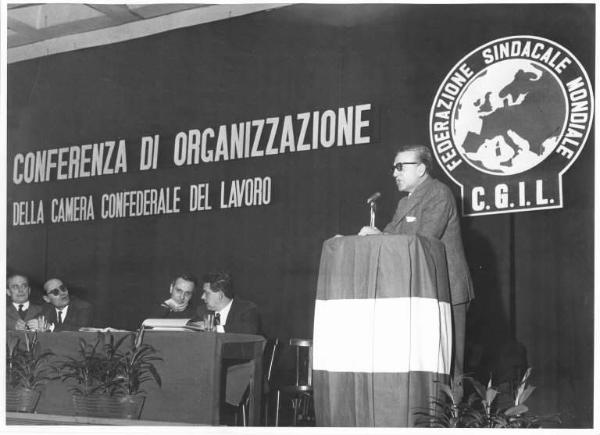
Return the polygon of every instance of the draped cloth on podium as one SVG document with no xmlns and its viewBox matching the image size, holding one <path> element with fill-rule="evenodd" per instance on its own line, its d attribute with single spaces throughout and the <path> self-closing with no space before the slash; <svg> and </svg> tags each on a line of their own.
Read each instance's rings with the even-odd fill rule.
<svg viewBox="0 0 600 435">
<path fill-rule="evenodd" d="M 313 335 L 313 383 L 317 426 L 414 427 L 415 412 L 427 410 L 433 398 L 439 397 L 439 384 L 449 382 L 452 344 L 451 308 L 444 245 L 438 240 L 412 235 L 379 235 L 367 236 L 334 237 L 323 244 L 318 282 Z"/>
</svg>

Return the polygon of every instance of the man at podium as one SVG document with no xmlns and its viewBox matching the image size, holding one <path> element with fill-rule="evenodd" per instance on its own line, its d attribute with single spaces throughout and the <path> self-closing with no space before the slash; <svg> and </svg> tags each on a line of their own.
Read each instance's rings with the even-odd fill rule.
<svg viewBox="0 0 600 435">
<path fill-rule="evenodd" d="M 454 380 L 458 382 L 463 372 L 466 316 L 469 303 L 474 297 L 473 286 L 462 243 L 459 220 L 455 199 L 447 186 L 430 175 L 433 162 L 432 154 L 428 147 L 420 145 L 411 145 L 400 148 L 396 154 L 392 168 L 392 174 L 400 191 L 409 193 L 400 199 L 394 216 L 384 229 L 382 233 L 395 234 L 420 235 L 439 239 L 445 247 L 451 297 L 454 335 L 453 372 Z M 368 235 L 381 234 L 382 232 L 376 228 L 367 226 L 362 228 L 358 235 Z M 462 397 L 462 387 L 459 383 L 455 394 Z"/>
</svg>

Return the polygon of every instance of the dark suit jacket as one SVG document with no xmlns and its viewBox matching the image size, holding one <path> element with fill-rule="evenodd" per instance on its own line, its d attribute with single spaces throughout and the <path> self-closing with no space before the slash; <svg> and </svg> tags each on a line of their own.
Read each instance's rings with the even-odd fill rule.
<svg viewBox="0 0 600 435">
<path fill-rule="evenodd" d="M 16 323 L 20 318 L 18 311 L 14 306 L 11 301 L 7 301 L 6 312 L 6 316 L 7 330 L 14 330 Z M 35 318 L 42 314 L 43 308 L 41 305 L 34 304 L 30 302 L 29 308 L 25 313 L 25 321 L 27 321 Z"/>
<path fill-rule="evenodd" d="M 455 200 L 449 188 L 444 184 L 435 179 L 430 177 L 418 186 L 411 195 L 403 197 L 399 202 L 392 220 L 384 229 L 384 233 L 403 234 L 416 234 L 441 240 L 445 246 L 451 295 L 453 305 L 468 302 L 474 298 L 474 291 L 469 269 L 466 260 L 461 236 L 459 220 Z"/>
<path fill-rule="evenodd" d="M 261 325 L 257 306 L 253 303 L 236 297 L 233 300 L 224 328 L 225 332 L 233 333 L 260 334 Z M 202 320 L 204 313 L 208 312 L 208 311 L 205 305 L 199 305 L 197 312 L 197 316 L 194 320 Z"/>
<path fill-rule="evenodd" d="M 71 295 L 67 314 L 61 325 L 57 325 L 57 317 L 55 307 L 51 304 L 47 304 L 44 308 L 46 319 L 49 323 L 55 324 L 54 332 L 65 331 L 76 331 L 81 327 L 87 327 L 92 326 L 93 316 L 93 309 L 90 303 Z"/>
</svg>

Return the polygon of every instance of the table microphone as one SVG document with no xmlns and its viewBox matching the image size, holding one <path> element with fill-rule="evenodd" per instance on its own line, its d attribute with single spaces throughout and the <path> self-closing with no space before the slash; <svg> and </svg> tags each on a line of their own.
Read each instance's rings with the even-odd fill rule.
<svg viewBox="0 0 600 435">
<path fill-rule="evenodd" d="M 376 192 L 370 196 L 367 200 L 367 204 L 370 204 L 374 202 L 381 197 L 381 193 L 380 192 Z"/>
<path fill-rule="evenodd" d="M 367 200 L 367 204 L 371 205 L 370 206 L 370 224 L 369 226 L 373 228 L 375 227 L 375 201 L 382 196 L 380 192 L 376 192 L 370 196 Z"/>
</svg>

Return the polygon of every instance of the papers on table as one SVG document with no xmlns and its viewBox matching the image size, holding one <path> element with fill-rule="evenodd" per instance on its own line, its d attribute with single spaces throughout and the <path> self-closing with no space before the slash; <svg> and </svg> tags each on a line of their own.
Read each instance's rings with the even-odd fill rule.
<svg viewBox="0 0 600 435">
<path fill-rule="evenodd" d="M 101 328 L 87 327 L 80 327 L 78 331 L 83 332 L 130 332 L 129 330 L 119 329 L 114 328 L 110 327 Z"/>
<path fill-rule="evenodd" d="M 146 328 L 157 331 L 186 331 L 195 330 L 197 331 L 202 330 L 201 328 L 192 324 L 187 324 L 191 320 L 190 318 L 178 319 L 150 318 L 145 320 L 141 325 Z"/>
</svg>

